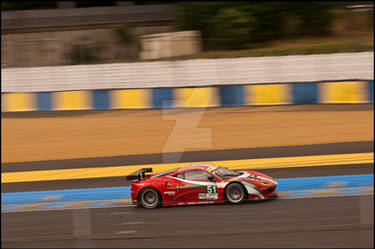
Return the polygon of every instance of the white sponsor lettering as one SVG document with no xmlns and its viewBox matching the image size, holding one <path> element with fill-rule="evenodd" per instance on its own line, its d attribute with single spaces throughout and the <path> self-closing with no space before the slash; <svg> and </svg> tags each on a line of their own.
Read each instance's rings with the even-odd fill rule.
<svg viewBox="0 0 375 249">
<path fill-rule="evenodd" d="M 167 191 L 163 193 L 166 195 L 175 195 L 175 191 Z"/>
</svg>

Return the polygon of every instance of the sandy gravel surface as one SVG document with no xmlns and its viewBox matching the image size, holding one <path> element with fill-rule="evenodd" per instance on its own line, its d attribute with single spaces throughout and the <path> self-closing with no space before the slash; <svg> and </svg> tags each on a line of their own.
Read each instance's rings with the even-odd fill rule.
<svg viewBox="0 0 375 249">
<path fill-rule="evenodd" d="M 198 109 L 138 110 L 87 111 L 30 113 L 11 115 L 2 114 L 2 162 L 16 162 L 123 155 L 171 152 L 191 150 L 206 150 L 301 145 L 327 143 L 361 141 L 373 141 L 373 105 L 316 105 L 255 107 L 238 107 Z"/>
</svg>

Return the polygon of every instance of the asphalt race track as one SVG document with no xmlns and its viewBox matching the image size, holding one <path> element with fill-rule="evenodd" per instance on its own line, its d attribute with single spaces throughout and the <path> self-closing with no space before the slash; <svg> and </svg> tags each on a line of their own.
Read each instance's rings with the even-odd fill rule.
<svg viewBox="0 0 375 249">
<path fill-rule="evenodd" d="M 279 199 L 236 206 L 226 204 L 160 208 L 155 210 L 146 210 L 135 206 L 123 207 L 81 208 L 79 209 L 2 213 L 2 247 L 9 247 L 121 247 L 241 247 L 288 247 L 347 247 L 351 248 L 366 247 L 373 247 L 373 195 L 353 195 L 309 198 Z M 275 157 L 279 156 L 367 152 L 373 152 L 373 142 L 347 143 L 305 146 L 299 147 L 270 148 L 254 150 L 234 150 L 224 153 L 195 153 L 196 158 L 208 160 L 212 157 L 229 155 L 238 159 L 246 154 L 256 158 L 270 156 Z M 362 165 L 341 165 L 259 170 L 275 177 L 289 177 L 358 174 L 373 174 L 373 164 Z M 53 181 L 6 184 L 2 184 L 3 191 L 10 192 L 16 191 L 75 188 L 106 186 L 125 186 L 130 184 L 121 177 L 107 179 Z M 140 156 L 131 158 L 84 159 L 70 162 L 69 167 L 80 167 L 87 165 L 87 161 L 110 165 L 121 163 L 145 163 Z M 159 155 L 146 155 L 143 160 L 158 162 Z M 14 171 L 27 168 L 23 165 L 14 165 Z M 10 164 L 5 164 L 6 173 Z M 56 162 L 62 165 L 67 162 Z"/>
<path fill-rule="evenodd" d="M 161 208 L 153 210 L 147 210 L 137 207 L 83 209 L 14 213 L 8 213 L 2 214 L 2 234 L 2 247 L 98 247 L 102 248 L 115 247 L 165 247 L 220 247 L 224 248 L 239 247 L 273 248 L 280 247 L 292 248 L 323 247 L 327 248 L 344 247 L 352 248 L 367 247 L 373 247 L 373 195 L 364 196 L 355 196 L 290 199 L 279 199 L 255 203 L 248 203 L 237 206 L 227 204 Z"/>
<path fill-rule="evenodd" d="M 227 160 L 249 158 L 249 159 L 262 158 L 272 158 L 294 156 L 301 156 L 337 154 L 371 152 L 373 152 L 373 141 L 367 141 L 363 142 L 353 142 L 311 145 L 282 147 L 277 147 L 225 150 L 209 151 L 185 152 L 180 160 L 188 164 L 193 161 Z M 162 154 L 149 154 L 145 155 L 141 155 L 113 157 L 91 158 L 33 162 L 11 163 L 2 163 L 2 173 L 9 172 L 29 171 L 47 169 L 60 169 L 87 168 L 103 166 L 162 163 Z M 62 180 L 30 182 L 6 183 L 2 183 L 2 192 L 14 192 L 82 188 L 108 187 L 119 186 L 129 186 L 131 183 L 125 180 L 125 176 L 115 177 L 84 179 Z M 276 178 L 300 177 L 319 176 L 327 176 L 357 174 L 373 174 L 373 164 L 350 164 L 348 165 L 319 166 L 307 167 L 279 168 L 257 170 Z"/>
<path fill-rule="evenodd" d="M 66 209 L 2 212 L 2 248 L 43 248 L 72 248 L 82 247 L 117 248 L 153 247 L 162 248 L 190 247 L 229 248 L 233 247 L 258 248 L 374 248 L 373 227 L 373 191 L 372 194 L 362 194 L 310 197 L 281 198 L 267 201 L 246 203 L 242 205 L 221 204 L 217 205 L 197 205 L 159 208 L 154 210 L 147 210 L 136 206 L 108 207 L 83 207 Z M 373 141 L 363 141 L 279 147 L 250 148 L 204 151 L 191 151 L 183 153 L 180 162 L 227 160 L 292 157 L 303 156 L 345 154 L 374 152 Z M 62 160 L 2 163 L 2 173 L 23 172 L 41 170 L 87 168 L 152 164 L 163 163 L 163 154 L 145 154 L 91 158 L 67 159 Z M 125 186 L 129 186 L 130 182 L 125 180 L 125 176 L 116 177 L 1 183 L 2 193 L 30 191 Z M 256 169 L 275 178 L 369 174 L 373 174 L 374 163 L 363 164 L 321 165 L 301 167 Z M 81 111 L 61 112 L 1 113 L 3 118 L 38 117 L 82 115 Z M 373 109 L 373 105 L 360 106 L 346 105 L 329 108 L 361 110 Z M 311 106 L 311 111 L 327 108 Z M 94 114 L 98 111 L 86 111 L 87 115 Z"/>
</svg>

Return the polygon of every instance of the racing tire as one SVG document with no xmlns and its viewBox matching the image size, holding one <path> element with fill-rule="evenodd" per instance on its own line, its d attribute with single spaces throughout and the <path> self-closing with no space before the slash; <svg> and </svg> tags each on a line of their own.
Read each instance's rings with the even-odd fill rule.
<svg viewBox="0 0 375 249">
<path fill-rule="evenodd" d="M 234 204 L 238 204 L 242 203 L 246 198 L 247 200 L 247 192 L 243 186 L 242 184 L 237 183 L 233 183 L 229 185 L 228 185 L 225 190 L 225 198 L 229 203 Z"/>
<path fill-rule="evenodd" d="M 156 189 L 148 187 L 149 188 L 146 188 L 142 189 L 139 195 L 139 203 L 145 208 L 150 209 L 158 207 L 161 203 L 161 198 L 159 193 Z"/>
</svg>

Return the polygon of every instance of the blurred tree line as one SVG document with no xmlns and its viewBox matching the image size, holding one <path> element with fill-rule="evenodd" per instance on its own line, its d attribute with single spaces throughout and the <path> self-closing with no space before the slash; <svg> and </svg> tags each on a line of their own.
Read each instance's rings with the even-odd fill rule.
<svg viewBox="0 0 375 249">
<path fill-rule="evenodd" d="M 176 4 L 180 6 L 180 17 L 178 25 L 178 30 L 197 30 L 201 31 L 204 50 L 219 49 L 234 49 L 253 48 L 263 44 L 268 41 L 277 40 L 284 38 L 293 38 L 317 36 L 326 36 L 330 34 L 331 30 L 331 25 L 335 17 L 335 9 L 345 10 L 345 6 L 357 4 L 373 4 L 373 2 L 363 1 L 185 1 L 181 2 L 171 1 L 129 1 L 135 5 L 158 4 Z M 39 9 L 57 8 L 57 1 L 16 1 L 2 0 L 2 10 Z M 116 6 L 119 1 L 107 0 L 105 1 L 85 0 L 74 1 L 76 7 Z"/>
<path fill-rule="evenodd" d="M 201 30 L 203 41 L 205 49 L 237 49 L 253 47 L 264 42 L 289 37 L 314 36 L 323 36 L 329 34 L 331 24 L 333 20 L 334 16 L 332 9 L 337 6 L 341 2 L 319 1 L 275 1 L 219 2 L 181 2 L 182 12 L 180 28 L 184 29 Z"/>
</svg>

